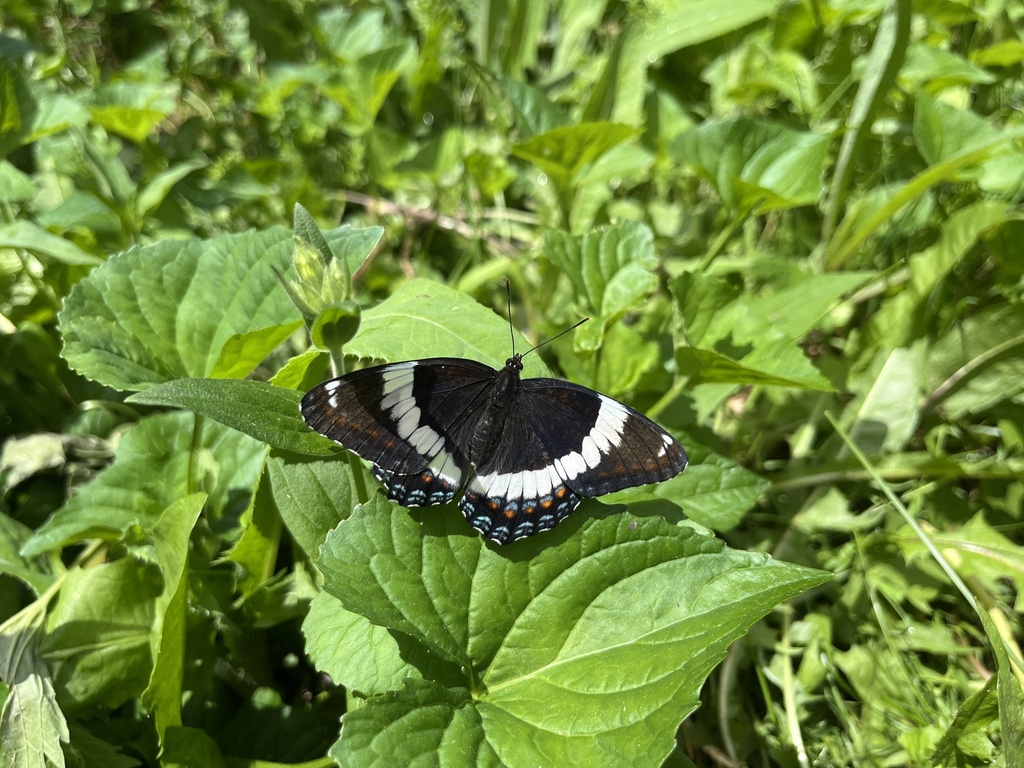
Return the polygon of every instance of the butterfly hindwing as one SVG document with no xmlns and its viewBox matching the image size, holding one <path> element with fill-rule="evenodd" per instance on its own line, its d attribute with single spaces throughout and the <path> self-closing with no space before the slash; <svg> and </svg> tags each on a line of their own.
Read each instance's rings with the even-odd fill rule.
<svg viewBox="0 0 1024 768">
<path fill-rule="evenodd" d="M 452 436 L 465 431 L 467 423 L 472 423 L 486 397 L 486 389 L 496 371 L 487 366 L 469 360 L 437 358 L 367 368 L 321 384 L 309 391 L 303 399 L 300 409 L 309 426 L 374 464 L 374 474 L 387 486 L 388 496 L 404 506 L 428 506 L 452 502 L 471 468 L 460 442 Z"/>
<path fill-rule="evenodd" d="M 568 515 L 579 503 L 580 497 L 567 486 L 556 470 L 547 447 L 517 405 L 504 422 L 503 433 L 492 456 L 478 467 L 468 482 L 460 506 L 469 524 L 488 538 L 503 544 L 552 528 Z"/>
<path fill-rule="evenodd" d="M 532 423 L 532 428 L 547 447 L 557 472 L 566 484 L 582 498 L 594 497 L 631 487 L 664 481 L 681 472 L 687 466 L 687 456 L 681 445 L 668 433 L 641 413 L 611 398 L 576 384 L 553 379 L 530 379 L 522 382 L 521 401 L 523 410 Z"/>
<path fill-rule="evenodd" d="M 585 387 L 552 379 L 529 379 L 521 382 L 518 397 L 505 422 L 504 432 L 493 457 L 470 478 L 460 506 L 472 526 L 491 539 L 503 544 L 554 527 L 577 506 L 580 500 L 638 485 L 662 481 L 679 473 L 687 465 L 686 453 L 674 438 L 637 411 Z"/>
</svg>

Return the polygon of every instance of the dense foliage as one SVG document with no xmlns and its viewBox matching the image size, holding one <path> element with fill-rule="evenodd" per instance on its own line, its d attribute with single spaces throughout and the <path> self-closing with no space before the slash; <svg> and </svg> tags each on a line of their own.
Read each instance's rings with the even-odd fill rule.
<svg viewBox="0 0 1024 768">
<path fill-rule="evenodd" d="M 3 765 L 406 764 L 418 759 L 458 765 L 1024 765 L 1024 669 L 1020 653 L 1024 496 L 1024 79 L 1024 6 L 1011 2 L 692 0 L 360 4 L 9 0 L 0 11 L 0 605 Z M 453 507 L 408 511 L 385 500 L 365 466 L 304 427 L 296 407 L 303 390 L 358 361 L 462 355 L 498 366 L 510 352 L 504 281 L 513 292 L 512 324 L 535 344 L 588 315 L 592 321 L 527 358 L 529 375 L 558 374 L 626 401 L 681 436 L 692 465 L 673 481 L 586 502 L 556 530 L 503 548 L 481 541 Z"/>
</svg>

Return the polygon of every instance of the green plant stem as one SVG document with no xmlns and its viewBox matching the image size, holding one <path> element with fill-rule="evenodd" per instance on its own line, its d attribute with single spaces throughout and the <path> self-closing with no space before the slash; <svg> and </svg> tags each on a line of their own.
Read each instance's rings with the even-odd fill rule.
<svg viewBox="0 0 1024 768">
<path fill-rule="evenodd" d="M 833 417 L 831 412 L 826 412 L 825 416 L 850 450 L 907 524 L 911 528 L 958 591 L 976 613 L 980 611 L 974 596 L 960 577 L 910 513 L 891 487 L 876 470 L 865 455 Z"/>
</svg>

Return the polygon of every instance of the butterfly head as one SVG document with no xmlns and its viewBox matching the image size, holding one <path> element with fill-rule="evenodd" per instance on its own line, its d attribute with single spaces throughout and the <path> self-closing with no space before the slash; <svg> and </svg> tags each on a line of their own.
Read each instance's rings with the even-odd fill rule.
<svg viewBox="0 0 1024 768">
<path fill-rule="evenodd" d="M 523 354 L 516 353 L 511 357 L 506 360 L 505 365 L 506 368 L 510 368 L 518 372 L 523 371 L 523 365 L 521 361 Z"/>
</svg>

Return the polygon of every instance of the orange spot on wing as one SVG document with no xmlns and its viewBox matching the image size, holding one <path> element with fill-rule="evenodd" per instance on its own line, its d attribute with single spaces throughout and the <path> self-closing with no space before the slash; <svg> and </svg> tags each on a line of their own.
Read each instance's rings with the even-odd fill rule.
<svg viewBox="0 0 1024 768">
<path fill-rule="evenodd" d="M 504 509 L 504 514 L 507 519 L 511 519 L 515 517 L 516 511 L 510 508 Z"/>
</svg>

